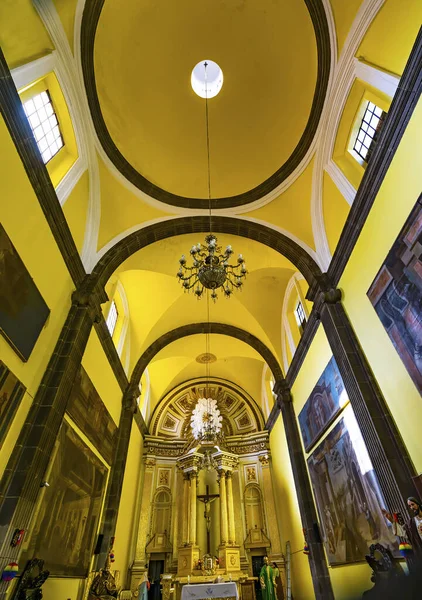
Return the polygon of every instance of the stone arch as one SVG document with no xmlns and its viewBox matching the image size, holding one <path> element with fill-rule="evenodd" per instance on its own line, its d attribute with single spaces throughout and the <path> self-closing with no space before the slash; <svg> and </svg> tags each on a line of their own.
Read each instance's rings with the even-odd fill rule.
<svg viewBox="0 0 422 600">
<path fill-rule="evenodd" d="M 283 381 L 283 374 L 277 359 L 268 347 L 256 337 L 243 329 L 227 324 L 210 322 L 212 323 L 194 323 L 182 326 L 172 330 L 164 334 L 150 345 L 143 353 L 138 360 L 134 368 L 129 385 L 130 392 L 136 393 L 143 373 L 145 369 L 158 352 L 171 343 L 179 339 L 193 335 L 200 334 L 220 334 L 235 338 L 246 343 L 257 351 L 268 365 L 276 381 Z"/>
<path fill-rule="evenodd" d="M 96 288 L 102 288 L 113 273 L 123 262 L 136 252 L 158 241 L 183 234 L 209 232 L 209 217 L 205 215 L 190 217 L 184 217 L 160 222 L 136 231 L 119 241 L 103 255 L 85 281 L 85 288 L 88 294 Z M 297 269 L 304 277 L 311 288 L 315 288 L 322 275 L 320 268 L 312 257 L 298 244 L 283 234 L 261 224 L 244 220 L 238 218 L 215 215 L 212 220 L 214 233 L 231 234 L 253 240 L 266 245 L 290 260 Z"/>
</svg>

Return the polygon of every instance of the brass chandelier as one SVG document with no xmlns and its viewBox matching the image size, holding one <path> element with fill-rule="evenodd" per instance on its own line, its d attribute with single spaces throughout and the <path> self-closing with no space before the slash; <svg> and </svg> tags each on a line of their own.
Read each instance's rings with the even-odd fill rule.
<svg viewBox="0 0 422 600">
<path fill-rule="evenodd" d="M 229 298 L 234 290 L 242 289 L 243 281 L 247 274 L 246 264 L 242 254 L 238 254 L 237 263 L 233 264 L 229 262 L 234 252 L 230 244 L 223 251 L 217 242 L 217 238 L 212 232 L 211 195 L 210 154 L 207 81 L 207 63 L 205 60 L 204 65 L 205 93 L 207 161 L 209 213 L 210 232 L 205 239 L 205 244 L 199 243 L 195 245 L 189 250 L 193 261 L 192 266 L 188 266 L 185 254 L 179 260 L 179 268 L 177 276 L 185 291 L 193 290 L 195 296 L 200 300 L 205 289 L 211 291 L 210 297 L 215 302 L 218 297 L 217 290 L 221 289 L 225 297 Z"/>
</svg>

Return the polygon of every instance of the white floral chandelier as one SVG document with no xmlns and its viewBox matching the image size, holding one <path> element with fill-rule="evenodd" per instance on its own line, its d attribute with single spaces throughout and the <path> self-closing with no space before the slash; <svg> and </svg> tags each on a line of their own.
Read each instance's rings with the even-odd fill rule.
<svg viewBox="0 0 422 600">
<path fill-rule="evenodd" d="M 200 398 L 197 403 L 193 411 L 191 418 L 191 426 L 194 438 L 201 441 L 214 441 L 221 435 L 222 425 L 222 417 L 218 408 L 216 400 L 211 398 Z"/>
</svg>

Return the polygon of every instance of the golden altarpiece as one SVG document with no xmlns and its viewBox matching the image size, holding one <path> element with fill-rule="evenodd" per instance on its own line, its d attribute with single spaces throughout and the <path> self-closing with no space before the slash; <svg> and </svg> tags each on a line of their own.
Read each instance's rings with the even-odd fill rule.
<svg viewBox="0 0 422 600">
<path fill-rule="evenodd" d="M 170 587 L 175 590 L 175 600 L 180 596 L 181 586 L 186 583 L 213 581 L 217 575 L 240 582 L 252 577 L 252 557 L 267 555 L 278 564 L 283 575 L 284 565 L 272 484 L 268 439 L 262 414 L 255 401 L 234 384 L 214 379 L 205 386 L 201 379 L 178 386 L 160 402 L 151 418 L 150 435 L 146 436 L 144 445 L 143 478 L 139 500 L 140 506 L 135 559 L 131 569 L 131 588 L 135 596 L 140 582 L 150 561 L 159 560 L 164 563 L 163 599 L 167 600 Z M 201 401 L 205 407 L 197 417 L 200 423 L 210 424 L 214 418 L 206 402 L 207 397 L 214 405 L 215 421 L 219 421 L 219 435 L 196 435 L 194 419 Z"/>
</svg>

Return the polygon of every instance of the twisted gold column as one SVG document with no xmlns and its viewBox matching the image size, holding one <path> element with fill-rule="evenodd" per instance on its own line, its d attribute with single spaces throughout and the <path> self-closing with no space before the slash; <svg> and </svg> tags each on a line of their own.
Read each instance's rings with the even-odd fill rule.
<svg viewBox="0 0 422 600">
<path fill-rule="evenodd" d="M 221 470 L 219 474 L 220 498 L 220 544 L 225 545 L 228 540 L 228 531 L 227 508 L 226 481 L 225 471 Z"/>
<path fill-rule="evenodd" d="M 232 478 L 232 474 L 230 470 L 226 474 L 227 500 L 228 524 L 228 537 L 229 543 L 234 544 L 236 543 L 235 536 L 236 538 L 235 529 L 234 506 L 233 497 Z"/>
<path fill-rule="evenodd" d="M 194 546 L 196 543 L 196 521 L 197 505 L 196 507 L 197 499 L 197 472 L 192 471 L 190 475 L 190 512 L 189 535 L 189 543 Z"/>
</svg>

